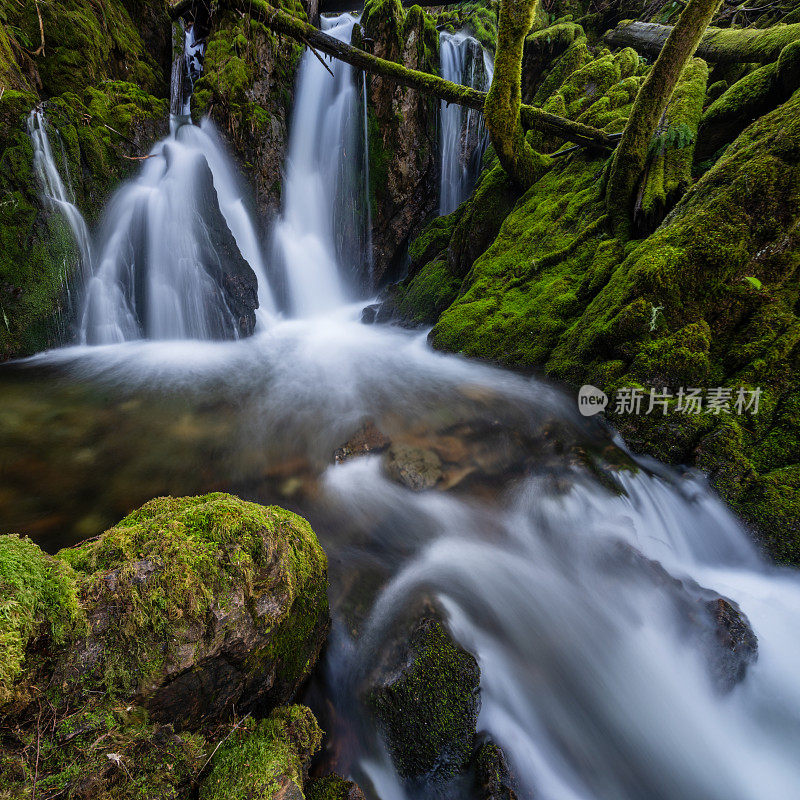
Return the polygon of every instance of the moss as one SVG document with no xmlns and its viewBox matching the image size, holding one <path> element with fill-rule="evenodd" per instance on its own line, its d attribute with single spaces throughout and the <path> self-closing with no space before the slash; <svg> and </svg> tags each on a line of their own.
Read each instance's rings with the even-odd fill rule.
<svg viewBox="0 0 800 800">
<path fill-rule="evenodd" d="M 127 692 L 148 682 L 161 668 L 177 627 L 184 629 L 201 623 L 218 598 L 223 597 L 235 585 L 251 591 L 256 573 L 274 563 L 276 587 L 280 586 L 292 617 L 276 622 L 270 657 L 277 662 L 277 669 L 301 676 L 310 654 L 300 645 L 322 609 L 327 608 L 326 559 L 307 521 L 275 506 L 266 508 L 220 493 L 196 497 L 153 499 L 96 540 L 61 552 L 56 557 L 71 565 L 77 574 L 84 600 L 98 594 L 109 572 L 120 571 L 114 600 L 119 609 L 104 632 L 105 649 L 96 672 L 80 677 L 86 687 L 97 682 L 106 693 Z M 154 567 L 147 581 L 129 580 L 143 561 Z"/>
<path fill-rule="evenodd" d="M 425 265 L 435 257 L 444 251 L 449 243 L 456 225 L 462 213 L 460 209 L 451 214 L 434 218 L 410 244 L 408 250 L 411 264 L 417 267 Z"/>
<path fill-rule="evenodd" d="M 398 310 L 403 320 L 416 325 L 433 323 L 442 311 L 450 305 L 457 295 L 462 280 L 452 275 L 444 259 L 429 261 L 405 286 L 397 305 Z"/>
<path fill-rule="evenodd" d="M 45 554 L 30 540 L 12 535 L 0 536 L 0 706 L 11 698 L 13 686 L 22 671 L 28 639 L 43 628 L 55 645 L 63 643 L 68 633 L 80 628 L 82 613 L 78 605 L 75 576 L 68 566 Z"/>
<path fill-rule="evenodd" d="M 535 105 L 541 105 L 560 88 L 571 75 L 591 61 L 592 57 L 584 40 L 578 40 L 572 44 L 552 66 L 549 72 L 537 89 L 531 102 Z"/>
<path fill-rule="evenodd" d="M 435 21 L 436 27 L 454 32 L 465 29 L 469 30 L 485 49 L 493 52 L 496 46 L 498 17 L 497 16 L 497 4 L 491 0 L 478 0 L 478 2 L 469 2 L 446 8 L 437 15 Z"/>
<path fill-rule="evenodd" d="M 693 59 L 687 65 L 675 89 L 650 146 L 650 150 L 634 212 L 634 219 L 639 232 L 652 232 L 690 185 L 694 152 L 706 91 L 708 67 L 702 59 Z"/>
<path fill-rule="evenodd" d="M 391 753 L 399 774 L 406 779 L 435 774 L 437 778 L 447 779 L 461 771 L 469 761 L 479 706 L 478 689 L 480 672 L 474 657 L 455 644 L 438 621 L 428 619 L 422 621 L 413 631 L 410 644 L 411 657 L 399 676 L 370 693 L 368 701 L 376 717 L 384 728 Z"/>
<path fill-rule="evenodd" d="M 321 745 L 322 733 L 311 711 L 303 706 L 290 706 L 275 710 L 267 719 L 256 722 L 249 721 L 235 730 L 213 757 L 210 773 L 200 787 L 200 800 L 269 800 L 281 797 L 302 797 L 302 789 L 308 761 Z"/>
<path fill-rule="evenodd" d="M 324 777 L 311 779 L 305 785 L 305 800 L 354 800 L 362 796 L 355 783 L 347 780 L 337 775 L 329 775 Z"/>
</svg>

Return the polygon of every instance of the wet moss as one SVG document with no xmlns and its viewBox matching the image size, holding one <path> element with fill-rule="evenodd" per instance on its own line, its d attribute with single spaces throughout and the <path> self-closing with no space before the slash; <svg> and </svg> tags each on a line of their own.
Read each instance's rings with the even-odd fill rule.
<svg viewBox="0 0 800 800">
<path fill-rule="evenodd" d="M 320 748 L 322 733 L 311 711 L 303 706 L 295 705 L 275 710 L 268 718 L 257 722 L 249 720 L 234 731 L 214 755 L 210 773 L 200 787 L 199 800 L 271 800 L 286 797 L 303 798 L 302 789 L 309 759 Z"/>
<path fill-rule="evenodd" d="M 471 755 L 479 705 L 478 690 L 480 671 L 473 656 L 455 644 L 438 621 L 426 619 L 415 628 L 410 641 L 411 659 L 398 677 L 373 691 L 368 698 L 369 705 L 384 728 L 392 757 L 400 775 L 406 779 L 432 775 L 444 779 L 454 776 L 466 767 Z"/>
<path fill-rule="evenodd" d="M 36 633 L 45 633 L 55 646 L 64 642 L 68 634 L 80 628 L 83 618 L 78 602 L 75 575 L 68 566 L 44 553 L 30 540 L 12 535 L 0 536 L 0 706 L 12 698 L 14 683 L 22 674 L 28 640 Z"/>
</svg>

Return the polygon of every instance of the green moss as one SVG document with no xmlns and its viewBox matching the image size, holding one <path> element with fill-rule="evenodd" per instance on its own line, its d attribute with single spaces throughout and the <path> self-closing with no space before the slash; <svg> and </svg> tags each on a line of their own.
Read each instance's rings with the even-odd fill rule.
<svg viewBox="0 0 800 800">
<path fill-rule="evenodd" d="M 419 624 L 412 634 L 410 645 L 412 656 L 400 675 L 372 692 L 367 700 L 385 730 L 390 750 L 399 774 L 405 778 L 421 777 L 435 771 L 438 777 L 448 779 L 463 769 L 470 758 L 479 704 L 477 693 L 480 673 L 475 658 L 454 643 L 438 621 L 428 619 Z"/>
<path fill-rule="evenodd" d="M 353 794 L 356 788 L 356 784 L 337 775 L 329 775 L 324 777 L 311 779 L 306 783 L 305 790 L 305 800 L 348 800 L 356 795 Z"/>
<path fill-rule="evenodd" d="M 284 797 L 302 797 L 302 789 L 308 761 L 321 745 L 322 733 L 311 711 L 303 706 L 290 706 L 275 710 L 267 719 L 256 722 L 249 721 L 238 728 L 214 755 L 210 773 L 200 787 L 200 800 L 270 800 Z"/>
<path fill-rule="evenodd" d="M 149 502 L 94 541 L 60 552 L 57 557 L 74 567 L 84 599 L 99 593 L 108 573 L 119 570 L 120 581 L 114 597 L 120 611 L 104 633 L 105 648 L 97 674 L 82 676 L 84 683 L 98 682 L 106 692 L 129 692 L 159 672 L 178 627 L 182 630 L 202 622 L 214 603 L 235 585 L 251 593 L 256 572 L 273 565 L 275 591 L 283 592 L 291 618 L 263 623 L 276 625 L 270 656 L 281 670 L 300 676 L 310 655 L 301 644 L 327 604 L 326 559 L 307 521 L 278 507 L 266 508 L 220 493 L 188 498 L 160 498 Z M 126 580 L 143 561 L 153 566 L 153 572 L 145 582 Z"/>
<path fill-rule="evenodd" d="M 21 675 L 28 639 L 43 627 L 55 645 L 62 643 L 69 633 L 80 626 L 82 615 L 77 599 L 75 576 L 69 567 L 44 553 L 30 540 L 11 535 L 0 536 L 0 705 L 10 699 L 14 683 Z"/>
<path fill-rule="evenodd" d="M 433 260 L 426 264 L 405 286 L 397 306 L 403 320 L 417 325 L 433 323 L 444 309 L 455 299 L 462 280 L 452 275 L 445 260 Z"/>
<path fill-rule="evenodd" d="M 454 32 L 465 29 L 469 30 L 484 48 L 493 52 L 496 46 L 497 38 L 497 4 L 489 0 L 480 0 L 476 2 L 468 2 L 447 8 L 438 14 L 435 21 L 436 27 Z"/>
</svg>

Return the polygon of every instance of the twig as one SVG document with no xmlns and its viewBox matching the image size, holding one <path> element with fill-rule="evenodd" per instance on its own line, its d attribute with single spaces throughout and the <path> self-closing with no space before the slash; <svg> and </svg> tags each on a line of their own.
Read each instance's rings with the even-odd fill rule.
<svg viewBox="0 0 800 800">
<path fill-rule="evenodd" d="M 304 43 L 316 57 L 329 73 L 332 77 L 336 77 L 333 72 L 313 46 L 309 43 L 307 39 L 303 37 L 302 39 L 301 39 Z"/>
<path fill-rule="evenodd" d="M 121 154 L 124 159 L 131 160 L 145 160 L 154 157 L 154 154 L 150 154 L 143 156 L 130 156 L 123 154 Z"/>
<path fill-rule="evenodd" d="M 234 732 L 250 717 L 250 712 L 240 720 L 236 722 L 228 733 L 223 739 L 219 741 L 203 766 L 200 770 L 198 774 L 202 774 L 202 773 L 211 761 L 213 757 L 221 745 L 225 743 Z"/>
<path fill-rule="evenodd" d="M 39 0 L 35 0 L 35 5 L 38 18 L 40 33 L 41 40 L 41 44 L 39 48 L 33 53 L 34 56 L 43 55 L 45 54 L 45 42 L 43 26 L 43 22 L 40 10 L 39 4 Z"/>
</svg>

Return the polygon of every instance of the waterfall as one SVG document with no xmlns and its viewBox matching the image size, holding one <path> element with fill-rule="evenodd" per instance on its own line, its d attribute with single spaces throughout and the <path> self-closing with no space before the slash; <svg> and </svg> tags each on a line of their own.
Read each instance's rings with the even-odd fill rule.
<svg viewBox="0 0 800 800">
<path fill-rule="evenodd" d="M 440 148 L 442 165 L 440 183 L 440 215 L 450 214 L 470 194 L 479 170 L 483 147 L 484 132 L 482 115 L 476 110 L 440 101 Z M 473 88 L 488 90 L 491 81 L 492 69 L 491 61 L 477 40 L 463 32 L 454 34 L 444 31 L 440 35 L 440 69 L 442 77 L 450 81 Z"/>
<path fill-rule="evenodd" d="M 362 132 L 359 116 L 359 101 L 352 67 L 340 61 L 328 61 L 328 68 L 308 49 L 303 57 L 296 92 L 284 186 L 283 208 L 273 230 L 273 252 L 275 261 L 285 276 L 289 310 L 295 316 L 311 316 L 340 306 L 345 300 L 367 250 L 367 233 L 363 214 L 364 202 L 363 159 L 359 158 Z M 335 18 L 321 18 L 322 29 L 336 39 L 348 42 L 357 19 L 347 13 Z"/>
<path fill-rule="evenodd" d="M 210 121 L 206 120 L 199 127 L 174 121 L 171 135 L 152 149 L 138 177 L 124 185 L 110 201 L 101 228 L 94 271 L 88 281 L 79 337 L 82 343 L 105 344 L 141 338 L 162 339 L 205 339 L 234 338 L 252 332 L 250 323 L 241 321 L 241 311 L 234 308 L 232 299 L 243 284 L 246 291 L 253 291 L 257 280 L 258 304 L 262 312 L 275 311 L 253 221 L 248 214 L 233 167 Z"/>
<path fill-rule="evenodd" d="M 27 125 L 33 148 L 33 165 L 46 202 L 51 208 L 60 212 L 68 223 L 79 253 L 79 263 L 76 277 L 79 284 L 84 276 L 91 268 L 92 253 L 90 236 L 84 219 L 74 202 L 74 193 L 70 184 L 66 158 L 62 158 L 66 175 L 66 185 L 60 174 L 52 149 L 42 108 L 35 108 L 29 115 Z M 62 284 L 68 291 L 73 272 L 65 266 L 62 275 Z"/>
</svg>

